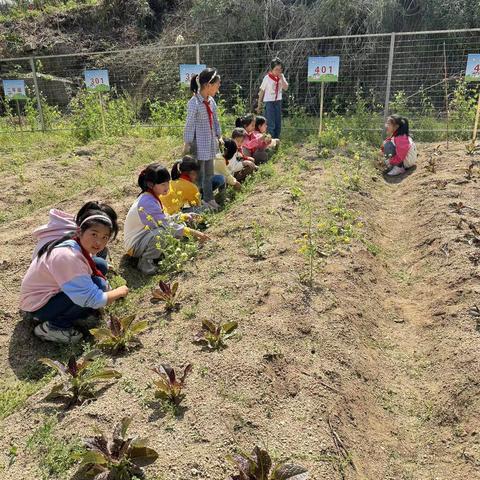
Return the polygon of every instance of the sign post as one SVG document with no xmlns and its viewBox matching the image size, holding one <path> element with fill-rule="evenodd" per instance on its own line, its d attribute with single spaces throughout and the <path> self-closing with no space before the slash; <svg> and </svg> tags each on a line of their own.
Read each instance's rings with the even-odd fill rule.
<svg viewBox="0 0 480 480">
<path fill-rule="evenodd" d="M 3 87 L 6 100 L 15 100 L 17 113 L 19 120 L 20 130 L 23 126 L 19 101 L 22 100 L 27 100 L 27 98 L 24 80 L 3 80 Z"/>
<path fill-rule="evenodd" d="M 319 130 L 318 136 L 321 137 L 323 126 L 324 96 L 324 88 L 325 83 L 338 82 L 339 73 L 340 57 L 336 56 L 320 57 L 308 57 L 308 74 L 307 81 L 313 83 L 321 83 L 320 98 L 320 107 Z"/>
<path fill-rule="evenodd" d="M 189 87 L 191 79 L 194 75 L 199 74 L 206 68 L 205 64 L 179 64 L 180 80 L 181 84 Z"/>
<path fill-rule="evenodd" d="M 106 132 L 105 113 L 103 100 L 102 93 L 110 91 L 110 87 L 109 80 L 108 70 L 85 70 L 85 81 L 86 87 L 88 91 L 96 92 L 98 95 L 102 124 L 103 133 L 105 136 Z"/>
<path fill-rule="evenodd" d="M 480 82 L 480 54 L 469 54 L 468 57 L 465 75 L 465 82 Z M 472 146 L 474 146 L 476 141 L 480 116 L 480 92 L 479 95 L 472 137 Z"/>
</svg>

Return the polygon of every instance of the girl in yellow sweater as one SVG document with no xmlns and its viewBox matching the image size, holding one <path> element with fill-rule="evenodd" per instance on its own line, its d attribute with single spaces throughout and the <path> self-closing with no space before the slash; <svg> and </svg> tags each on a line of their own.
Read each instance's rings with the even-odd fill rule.
<svg viewBox="0 0 480 480">
<path fill-rule="evenodd" d="M 200 168 L 199 163 L 192 157 L 186 154 L 182 159 L 174 164 L 171 171 L 171 179 L 168 193 L 160 196 L 164 211 L 170 215 L 174 215 L 183 211 L 200 213 L 211 208 L 208 204 L 202 203 L 200 192 L 196 184 Z"/>
</svg>

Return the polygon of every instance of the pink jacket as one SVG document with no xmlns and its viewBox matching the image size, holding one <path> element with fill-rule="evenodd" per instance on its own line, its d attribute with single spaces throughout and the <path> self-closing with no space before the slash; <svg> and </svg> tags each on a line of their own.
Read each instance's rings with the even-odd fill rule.
<svg viewBox="0 0 480 480">
<path fill-rule="evenodd" d="M 410 141 L 410 137 L 406 135 L 397 136 L 386 138 L 385 142 L 389 141 L 393 141 L 395 145 L 396 149 L 396 153 L 389 161 L 391 166 L 400 165 L 404 161 L 407 156 L 411 144 Z"/>
<path fill-rule="evenodd" d="M 51 209 L 49 212 L 49 219 L 48 223 L 41 226 L 34 230 L 33 235 L 37 242 L 36 246 L 33 253 L 33 257 L 35 257 L 42 246 L 51 241 L 61 238 L 67 234 L 75 231 L 77 227 L 73 216 L 70 214 L 57 209 Z"/>
<path fill-rule="evenodd" d="M 245 136 L 245 140 L 242 148 L 248 149 L 251 155 L 258 149 L 263 149 L 267 148 L 267 144 L 263 138 L 263 136 L 260 132 L 254 131 L 249 136 Z"/>
</svg>

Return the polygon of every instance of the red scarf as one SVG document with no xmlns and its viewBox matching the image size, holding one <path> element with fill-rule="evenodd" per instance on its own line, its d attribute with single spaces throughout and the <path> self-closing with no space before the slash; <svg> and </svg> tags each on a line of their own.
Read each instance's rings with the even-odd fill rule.
<svg viewBox="0 0 480 480">
<path fill-rule="evenodd" d="M 103 273 L 99 270 L 94 261 L 92 257 L 82 245 L 79 238 L 76 236 L 72 238 L 74 239 L 80 247 L 83 255 L 87 261 L 92 270 L 93 276 L 101 277 L 101 278 L 105 279 L 105 277 Z"/>
<path fill-rule="evenodd" d="M 158 202 L 159 203 L 162 210 L 163 212 L 163 205 L 159 197 L 154 193 L 153 189 L 149 188 L 145 191 L 148 193 L 152 195 Z"/>
<path fill-rule="evenodd" d="M 268 74 L 269 78 L 275 82 L 275 101 L 277 100 L 279 92 L 279 85 L 281 78 L 274 75 L 270 72 Z"/>
<path fill-rule="evenodd" d="M 211 130 L 213 130 L 213 112 L 210 105 L 210 101 L 207 99 L 206 99 L 202 102 L 204 103 L 208 114 L 209 122 Z"/>
<path fill-rule="evenodd" d="M 192 181 L 189 174 L 187 173 L 182 173 L 179 178 L 182 179 L 186 180 L 187 181 L 192 182 Z"/>
<path fill-rule="evenodd" d="M 243 152 L 242 147 L 238 147 L 237 150 L 237 151 L 240 155 L 242 158 L 243 159 L 245 160 L 247 157 Z"/>
</svg>

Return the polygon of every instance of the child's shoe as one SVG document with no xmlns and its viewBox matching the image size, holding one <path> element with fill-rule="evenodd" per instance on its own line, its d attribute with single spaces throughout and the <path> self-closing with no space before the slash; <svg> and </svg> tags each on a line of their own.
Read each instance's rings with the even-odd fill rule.
<svg viewBox="0 0 480 480">
<path fill-rule="evenodd" d="M 153 259 L 148 259 L 141 257 L 138 262 L 137 267 L 143 274 L 148 275 L 154 275 L 157 271 L 157 267 L 154 263 Z"/>
<path fill-rule="evenodd" d="M 386 174 L 389 176 L 397 176 L 402 174 L 405 173 L 405 169 L 403 167 L 395 166 Z"/>
<path fill-rule="evenodd" d="M 36 326 L 34 330 L 34 334 L 39 338 L 45 341 L 67 344 L 74 344 L 79 342 L 83 337 L 82 333 L 74 328 L 64 329 L 53 329 L 47 321 Z"/>
<path fill-rule="evenodd" d="M 207 203 L 214 211 L 216 211 L 220 209 L 220 205 L 213 199 Z"/>
</svg>

